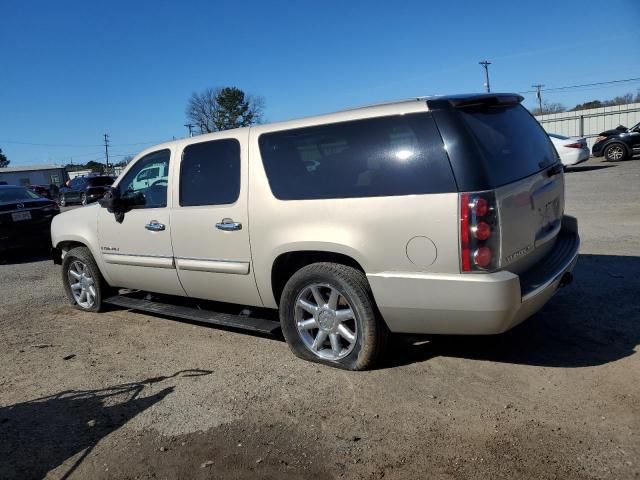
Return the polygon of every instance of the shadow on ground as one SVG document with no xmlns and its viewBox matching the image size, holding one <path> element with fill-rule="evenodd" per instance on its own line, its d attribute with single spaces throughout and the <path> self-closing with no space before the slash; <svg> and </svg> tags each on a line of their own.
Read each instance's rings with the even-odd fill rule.
<svg viewBox="0 0 640 480">
<path fill-rule="evenodd" d="M 0 253 L 0 265 L 8 265 L 30 263 L 51 260 L 50 247 L 41 247 L 39 248 L 23 248 L 1 252 Z"/>
<path fill-rule="evenodd" d="M 174 386 L 169 386 L 150 396 L 140 396 L 147 386 L 179 376 L 198 376 L 212 374 L 211 370 L 183 370 L 169 376 L 162 376 L 100 389 L 79 391 L 75 390 L 64 391 L 57 394 L 0 408 L 0 479 L 19 479 L 42 478 L 50 471 L 74 456 L 79 456 L 60 478 L 67 478 L 82 462 L 100 440 L 126 423 L 137 415 L 160 401 L 174 390 Z"/>
<path fill-rule="evenodd" d="M 516 328 L 501 335 L 483 337 L 475 336 L 435 336 L 414 343 L 407 338 L 399 338 L 389 354 L 387 367 L 421 362 L 437 356 L 452 357 L 550 367 L 583 367 L 603 365 L 632 355 L 640 342 L 640 257 L 597 255 L 580 255 L 574 274 L 574 283 L 561 291 L 538 313 Z"/>
<path fill-rule="evenodd" d="M 615 163 L 614 165 L 585 165 L 567 166 L 565 169 L 565 173 L 574 173 L 585 172 L 604 169 L 616 167 Z"/>
</svg>

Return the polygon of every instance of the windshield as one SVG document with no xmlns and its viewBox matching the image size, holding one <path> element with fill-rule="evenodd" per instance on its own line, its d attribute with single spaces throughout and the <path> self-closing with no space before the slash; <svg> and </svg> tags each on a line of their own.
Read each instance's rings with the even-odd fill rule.
<svg viewBox="0 0 640 480">
<path fill-rule="evenodd" d="M 513 182 L 536 173 L 558 162 L 555 151 L 548 136 L 537 121 L 528 113 L 524 107 L 518 106 L 486 106 L 460 109 L 461 116 L 473 134 L 488 165 L 488 174 L 494 187 Z"/>
<path fill-rule="evenodd" d="M 31 191 L 21 187 L 16 187 L 4 188 L 0 187 L 0 203 L 9 203 L 18 201 L 31 200 L 43 198 Z"/>
</svg>

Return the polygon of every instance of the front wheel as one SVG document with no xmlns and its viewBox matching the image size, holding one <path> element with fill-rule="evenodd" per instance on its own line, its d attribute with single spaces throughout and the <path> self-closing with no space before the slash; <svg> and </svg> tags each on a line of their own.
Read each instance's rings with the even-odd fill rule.
<svg viewBox="0 0 640 480">
<path fill-rule="evenodd" d="M 360 271 L 344 265 L 331 263 L 315 263 L 302 268 L 289 279 L 283 291 L 280 303 L 280 317 L 283 333 L 288 344 L 295 355 L 301 358 L 349 370 L 363 370 L 371 367 L 383 352 L 387 342 L 388 330 L 378 312 L 365 275 Z"/>
<path fill-rule="evenodd" d="M 610 145 L 606 148 L 604 152 L 604 156 L 607 161 L 623 161 L 626 157 L 626 151 L 622 144 L 615 143 Z"/>
<path fill-rule="evenodd" d="M 81 204 L 84 206 L 88 205 L 87 204 L 87 197 L 86 193 L 82 193 L 81 196 Z"/>
<path fill-rule="evenodd" d="M 109 289 L 96 264 L 95 261 L 88 248 L 84 247 L 77 247 L 70 250 L 65 256 L 62 265 L 62 279 L 66 295 L 75 308 L 80 310 L 96 312 L 101 310 L 102 306 L 102 301 L 105 297 Z"/>
<path fill-rule="evenodd" d="M 67 203 L 66 200 L 66 198 L 64 194 L 61 194 L 59 198 L 59 204 L 61 207 L 65 207 Z"/>
</svg>

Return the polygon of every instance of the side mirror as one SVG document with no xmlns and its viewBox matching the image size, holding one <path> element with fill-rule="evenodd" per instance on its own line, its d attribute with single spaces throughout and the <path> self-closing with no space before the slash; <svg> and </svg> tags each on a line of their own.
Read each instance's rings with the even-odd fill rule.
<svg viewBox="0 0 640 480">
<path fill-rule="evenodd" d="M 111 212 L 118 209 L 121 205 L 121 199 L 119 189 L 111 187 L 98 202 L 102 208 L 107 208 Z"/>
</svg>

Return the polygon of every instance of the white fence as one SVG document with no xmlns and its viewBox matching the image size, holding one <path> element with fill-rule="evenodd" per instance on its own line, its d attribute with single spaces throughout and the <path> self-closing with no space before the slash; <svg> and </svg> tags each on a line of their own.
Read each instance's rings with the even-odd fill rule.
<svg viewBox="0 0 640 480">
<path fill-rule="evenodd" d="M 547 132 L 570 136 L 586 137 L 590 148 L 593 144 L 596 136 L 603 131 L 615 128 L 621 124 L 629 128 L 640 122 L 640 103 L 631 104 L 552 114 L 536 116 L 536 118 Z"/>
</svg>

